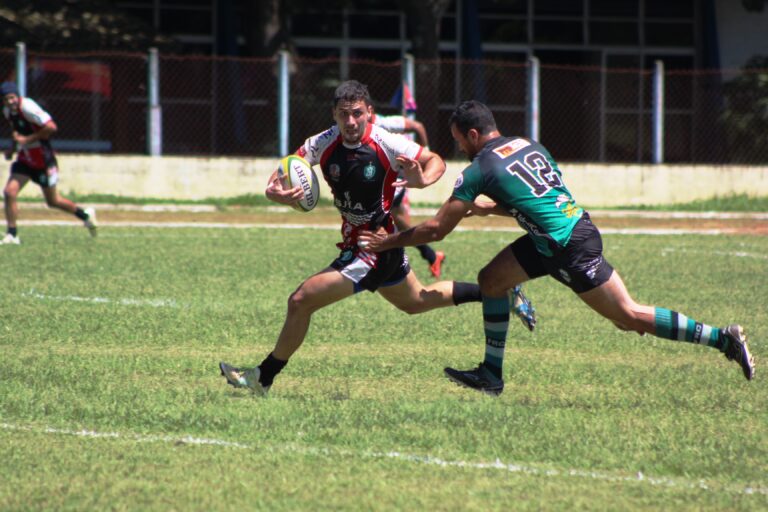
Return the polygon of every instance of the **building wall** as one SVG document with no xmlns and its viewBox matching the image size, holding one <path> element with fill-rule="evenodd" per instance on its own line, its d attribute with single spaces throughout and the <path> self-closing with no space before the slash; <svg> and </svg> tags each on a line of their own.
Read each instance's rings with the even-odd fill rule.
<svg viewBox="0 0 768 512">
<path fill-rule="evenodd" d="M 263 194 L 269 176 L 278 164 L 278 159 L 247 159 L 85 155 L 63 154 L 58 156 L 60 171 L 59 189 L 65 196 L 68 191 L 80 194 L 108 194 L 135 197 L 187 200 L 230 197 L 246 194 Z M 728 166 L 572 164 L 562 163 L 560 167 L 564 174 L 565 182 L 580 204 L 596 207 L 649 204 L 670 204 L 733 194 L 748 194 L 752 196 L 768 196 L 768 166 Z M 427 189 L 411 191 L 411 202 L 439 204 L 449 197 L 456 177 L 467 163 L 450 161 L 444 178 Z M 321 177 L 321 197 L 330 198 L 330 191 Z M 38 187 L 31 185 L 24 190 L 25 195 L 40 195 Z"/>
<path fill-rule="evenodd" d="M 716 4 L 716 11 L 718 38 L 720 43 L 720 59 L 721 67 L 727 69 L 739 69 L 752 57 L 756 55 L 768 56 L 768 6 L 761 12 L 747 11 L 740 1 L 730 0 L 718 0 Z"/>
</svg>

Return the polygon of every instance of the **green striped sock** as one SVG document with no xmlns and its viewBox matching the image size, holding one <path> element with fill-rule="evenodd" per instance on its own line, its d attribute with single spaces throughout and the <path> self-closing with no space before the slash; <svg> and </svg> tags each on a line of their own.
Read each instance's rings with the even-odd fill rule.
<svg viewBox="0 0 768 512">
<path fill-rule="evenodd" d="M 709 346 L 724 351 L 727 346 L 727 340 L 721 334 L 721 329 L 703 324 L 687 317 L 677 312 L 664 308 L 657 307 L 655 310 L 655 316 L 654 320 L 656 328 L 656 336 L 672 340 L 684 341 Z"/>
<path fill-rule="evenodd" d="M 495 377 L 502 378 L 502 370 L 505 346 L 510 316 L 509 307 L 509 297 L 495 298 L 483 296 L 482 301 L 483 309 L 484 329 L 486 340 L 486 346 L 484 364 Z"/>
</svg>

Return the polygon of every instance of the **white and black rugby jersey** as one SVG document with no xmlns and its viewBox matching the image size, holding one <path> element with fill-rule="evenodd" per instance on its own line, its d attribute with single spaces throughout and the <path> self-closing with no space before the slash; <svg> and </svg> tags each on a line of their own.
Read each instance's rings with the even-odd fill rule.
<svg viewBox="0 0 768 512">
<path fill-rule="evenodd" d="M 313 166 L 319 164 L 323 175 L 333 194 L 334 203 L 345 221 L 356 229 L 362 228 L 375 229 L 382 225 L 389 230 L 393 229 L 389 216 L 395 190 L 392 184 L 396 181 L 399 169 L 396 157 L 402 154 L 413 159 L 418 159 L 423 149 L 420 145 L 399 135 L 391 133 L 375 125 L 369 123 L 360 143 L 353 147 L 345 145 L 337 125 L 323 132 L 308 138 L 297 152 Z"/>
<path fill-rule="evenodd" d="M 19 97 L 18 112 L 13 112 L 7 107 L 3 106 L 3 115 L 9 122 L 13 130 L 22 135 L 30 135 L 38 131 L 52 120 L 51 116 L 29 97 Z M 55 164 L 52 148 L 48 140 L 40 140 L 18 148 L 18 161 L 34 169 L 44 169 Z"/>
</svg>

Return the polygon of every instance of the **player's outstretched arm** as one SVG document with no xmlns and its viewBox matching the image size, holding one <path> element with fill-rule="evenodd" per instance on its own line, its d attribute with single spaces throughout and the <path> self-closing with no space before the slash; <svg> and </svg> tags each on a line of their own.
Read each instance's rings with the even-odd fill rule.
<svg viewBox="0 0 768 512">
<path fill-rule="evenodd" d="M 299 200 L 303 198 L 303 191 L 301 185 L 290 189 L 284 189 L 283 183 L 279 177 L 277 169 L 275 170 L 270 177 L 268 181 L 268 185 L 265 190 L 265 194 L 268 199 L 275 202 L 291 206 L 298 203 Z"/>
<path fill-rule="evenodd" d="M 490 215 L 507 216 L 511 216 L 511 214 L 506 210 L 492 201 L 487 201 L 475 200 L 466 215 L 467 217 L 472 216 L 486 216 Z"/>
<path fill-rule="evenodd" d="M 419 188 L 424 188 L 432 184 L 440 179 L 446 170 L 446 165 L 442 158 L 436 154 L 424 149 L 419 156 L 418 160 L 413 159 L 403 155 L 398 156 L 397 159 L 402 171 L 402 178 L 395 182 L 394 186 L 398 187 Z"/>
<path fill-rule="evenodd" d="M 451 232 L 466 214 L 472 203 L 467 202 L 451 197 L 443 205 L 433 218 L 403 232 L 388 234 L 382 229 L 376 232 L 361 231 L 358 240 L 361 246 L 372 252 L 379 252 L 399 247 L 420 245 L 440 241 Z"/>
<path fill-rule="evenodd" d="M 404 126 L 406 132 L 414 132 L 418 135 L 421 145 L 427 148 L 429 145 L 427 134 L 424 125 L 420 122 L 416 120 L 409 119 L 408 117 L 405 117 Z"/>
</svg>

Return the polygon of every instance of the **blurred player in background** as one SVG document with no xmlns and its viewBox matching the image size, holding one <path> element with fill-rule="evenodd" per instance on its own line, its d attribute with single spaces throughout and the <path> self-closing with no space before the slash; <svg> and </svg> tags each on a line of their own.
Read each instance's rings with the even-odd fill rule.
<svg viewBox="0 0 768 512">
<path fill-rule="evenodd" d="M 451 133 L 471 163 L 457 179 L 453 193 L 433 218 L 407 231 L 393 234 L 364 232 L 359 237 L 373 251 L 387 251 L 399 247 L 440 240 L 447 236 L 465 216 L 494 214 L 514 217 L 527 233 L 504 249 L 480 271 L 478 278 L 482 294 L 486 349 L 484 361 L 476 368 L 469 370 L 444 369 L 448 378 L 461 385 L 496 396 L 503 391 L 502 367 L 509 315 L 508 290 L 528 280 L 549 275 L 572 289 L 588 306 L 623 330 L 712 347 L 739 364 L 746 379 L 752 380 L 755 369 L 754 359 L 749 351 L 743 328 L 735 323 L 721 329 L 700 323 L 669 309 L 638 304 L 632 299 L 619 275 L 604 258 L 600 233 L 585 210 L 577 205 L 562 180 L 562 175 L 554 159 L 540 143 L 520 137 L 503 137 L 497 128 L 491 111 L 481 102 L 468 101 L 459 105 L 450 118 Z M 477 201 L 480 194 L 488 196 L 493 202 Z"/>
<path fill-rule="evenodd" d="M 372 109 L 371 122 L 393 133 L 410 134 L 412 133 L 418 135 L 419 143 L 428 150 L 429 143 L 427 133 L 423 123 L 402 115 L 378 115 Z M 410 206 L 408 191 L 405 187 L 401 187 L 396 190 L 391 211 L 395 224 L 399 230 L 403 231 L 411 227 Z M 445 255 L 443 251 L 435 251 L 427 244 L 422 244 L 415 247 L 423 258 L 428 262 L 430 271 L 435 278 L 440 278 Z"/>
<path fill-rule="evenodd" d="M 13 146 L 5 152 L 5 160 L 11 160 L 15 151 L 18 157 L 11 167 L 10 176 L 4 190 L 7 233 L 0 243 L 5 244 L 20 244 L 17 227 L 18 207 L 17 196 L 30 179 L 40 186 L 48 206 L 60 209 L 73 214 L 83 221 L 92 236 L 96 235 L 97 229 L 94 209 L 84 210 L 69 200 L 62 197 L 57 191 L 58 173 L 57 161 L 49 140 L 57 130 L 57 126 L 49 114 L 30 98 L 20 96 L 16 84 L 12 82 L 3 82 L 0 86 L 3 102 L 3 115 L 11 125 Z"/>
<path fill-rule="evenodd" d="M 337 125 L 307 139 L 296 153 L 314 166 L 318 164 L 333 194 L 334 204 L 342 216 L 340 254 L 328 267 L 308 278 L 290 295 L 284 324 L 272 352 L 255 368 L 241 369 L 224 362 L 220 363 L 220 369 L 227 382 L 235 387 L 246 387 L 261 395 L 266 394 L 277 375 L 304 341 L 314 312 L 364 290 L 377 292 L 399 309 L 410 314 L 422 313 L 437 308 L 480 301 L 480 290 L 476 283 L 441 281 L 424 287 L 410 267 L 404 249 L 398 248 L 375 254 L 357 242 L 361 230 L 382 228 L 391 234 L 395 229 L 390 210 L 397 186 L 423 188 L 437 181 L 445 172 L 445 163 L 440 157 L 412 141 L 389 132 L 370 123 L 371 100 L 366 86 L 353 80 L 341 83 L 335 91 L 332 113 Z M 285 190 L 276 172 L 271 175 L 265 194 L 270 200 L 283 204 L 293 205 L 304 195 L 300 186 Z"/>
</svg>

